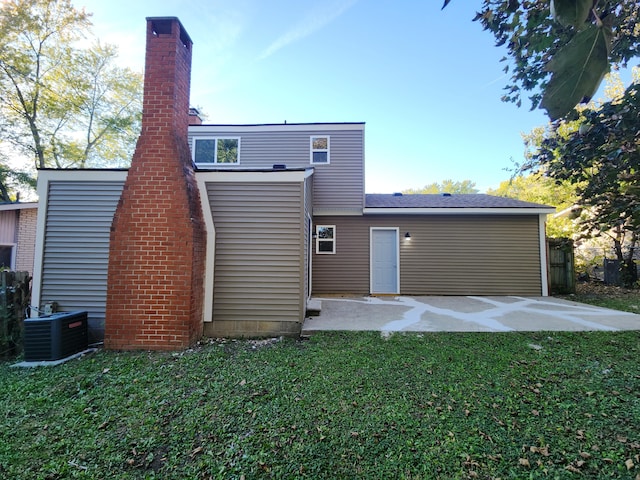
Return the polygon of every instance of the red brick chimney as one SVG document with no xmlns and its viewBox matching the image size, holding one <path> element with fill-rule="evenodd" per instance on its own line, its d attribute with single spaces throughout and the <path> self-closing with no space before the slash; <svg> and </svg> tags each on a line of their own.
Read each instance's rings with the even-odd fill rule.
<svg viewBox="0 0 640 480">
<path fill-rule="evenodd" d="M 189 125 L 201 125 L 202 123 L 202 119 L 198 110 L 197 109 L 193 107 L 189 109 Z"/>
<path fill-rule="evenodd" d="M 188 143 L 190 73 L 192 52 L 192 41 L 176 17 L 147 18 L 146 53 L 142 129 L 111 228 L 105 331 L 105 347 L 111 349 L 139 349 L 174 350 L 187 348 L 202 336 L 203 287 L 206 234 Z"/>
</svg>

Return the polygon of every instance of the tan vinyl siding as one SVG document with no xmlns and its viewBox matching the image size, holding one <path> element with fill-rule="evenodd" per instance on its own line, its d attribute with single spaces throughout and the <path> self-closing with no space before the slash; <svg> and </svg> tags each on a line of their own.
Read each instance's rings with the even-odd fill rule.
<svg viewBox="0 0 640 480">
<path fill-rule="evenodd" d="M 298 183 L 247 182 L 211 183 L 207 185 L 208 199 L 210 203 L 216 232 L 216 242 L 214 276 L 213 327 L 206 327 L 211 331 L 215 331 L 217 325 L 224 325 L 229 334 L 252 335 L 261 335 L 260 323 L 300 322 L 303 317 L 303 294 L 304 262 L 303 241 L 304 221 L 303 185 Z"/>
<path fill-rule="evenodd" d="M 123 186 L 123 182 L 99 181 L 53 181 L 49 185 L 42 269 L 40 307 L 48 302 L 56 301 L 62 311 L 72 311 L 79 310 L 88 311 L 90 330 L 96 338 L 101 338 L 103 334 L 105 314 L 110 231 L 113 217 Z"/>
<path fill-rule="evenodd" d="M 316 254 L 314 244 L 312 263 L 312 295 L 327 293 L 350 293 L 365 294 L 369 293 L 369 225 L 365 217 L 344 217 L 320 216 L 314 218 L 314 225 L 335 225 L 336 249 L 336 254 Z"/>
<path fill-rule="evenodd" d="M 404 294 L 423 293 L 442 295 L 541 295 L 542 291 L 540 265 L 539 216 L 496 216 L 434 217 L 428 225 L 407 225 L 407 231 L 411 232 L 411 242 L 405 242 L 401 233 L 401 289 Z"/>
<path fill-rule="evenodd" d="M 400 290 L 402 294 L 429 295 L 540 295 L 542 290 L 539 245 L 539 219 L 537 215 L 487 215 L 381 216 L 369 215 L 361 218 L 321 217 L 322 222 L 336 224 L 337 255 L 313 255 L 313 294 L 369 292 L 369 227 L 399 227 L 400 251 Z M 404 239 L 405 232 L 411 232 L 411 242 Z"/>
<path fill-rule="evenodd" d="M 362 212 L 364 197 L 364 130 L 323 130 L 321 125 L 317 131 L 311 128 L 307 131 L 272 131 L 262 132 L 238 130 L 216 134 L 213 125 L 210 131 L 198 126 L 197 133 L 190 129 L 189 140 L 192 149 L 194 137 L 217 137 L 240 138 L 240 161 L 238 165 L 218 165 L 214 167 L 232 170 L 272 168 L 273 164 L 284 164 L 288 168 L 314 168 L 314 208 L 354 212 Z M 310 164 L 310 136 L 330 136 L 330 165 Z"/>
</svg>

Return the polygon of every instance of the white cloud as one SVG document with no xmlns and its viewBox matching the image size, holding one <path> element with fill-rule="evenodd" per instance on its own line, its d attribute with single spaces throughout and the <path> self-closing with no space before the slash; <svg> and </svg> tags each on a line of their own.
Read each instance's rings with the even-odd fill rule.
<svg viewBox="0 0 640 480">
<path fill-rule="evenodd" d="M 312 34 L 326 26 L 341 15 L 355 4 L 359 0 L 339 0 L 332 2 L 323 2 L 322 6 L 316 8 L 312 10 L 299 22 L 278 38 L 258 57 L 262 59 L 269 57 L 279 50 L 295 42 Z"/>
</svg>

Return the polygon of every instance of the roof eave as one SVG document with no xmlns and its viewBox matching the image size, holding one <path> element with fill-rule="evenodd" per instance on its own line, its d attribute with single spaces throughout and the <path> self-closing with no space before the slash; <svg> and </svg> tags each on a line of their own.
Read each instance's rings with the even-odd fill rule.
<svg viewBox="0 0 640 480">
<path fill-rule="evenodd" d="M 406 208 L 366 207 L 363 211 L 364 214 L 405 215 L 411 214 L 418 215 L 465 215 L 469 214 L 492 215 L 499 214 L 503 215 L 542 214 L 554 214 L 555 208 L 529 208 L 525 207 L 499 208 L 467 207 L 451 208 Z"/>
<path fill-rule="evenodd" d="M 365 126 L 365 122 L 344 122 L 342 123 L 295 123 L 273 124 L 213 124 L 189 125 L 189 132 L 196 134 L 215 133 L 252 132 L 278 132 L 305 131 L 320 132 L 343 131 L 353 130 L 364 131 Z"/>
<path fill-rule="evenodd" d="M 25 202 L 23 203 L 17 202 L 13 203 L 6 203 L 0 204 L 0 211 L 18 210 L 27 209 L 38 208 L 38 202 Z"/>
</svg>

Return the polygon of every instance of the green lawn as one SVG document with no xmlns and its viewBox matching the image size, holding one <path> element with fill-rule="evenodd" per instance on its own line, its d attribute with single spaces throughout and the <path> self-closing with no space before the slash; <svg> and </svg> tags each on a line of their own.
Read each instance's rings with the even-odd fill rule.
<svg viewBox="0 0 640 480">
<path fill-rule="evenodd" d="M 563 298 L 612 309 L 636 313 L 640 313 L 640 289 L 630 289 L 613 286 L 608 286 L 599 284 L 587 283 L 578 285 L 576 294 L 560 296 Z"/>
<path fill-rule="evenodd" d="M 395 335 L 385 339 L 374 333 L 323 333 L 304 341 L 230 341 L 208 344 L 180 354 L 99 352 L 54 368 L 18 369 L 0 363 L 0 479 L 134 478 L 191 479 L 220 478 L 389 478 L 424 479 L 447 478 L 640 478 L 640 332 L 546 333 L 446 333 Z"/>
</svg>

